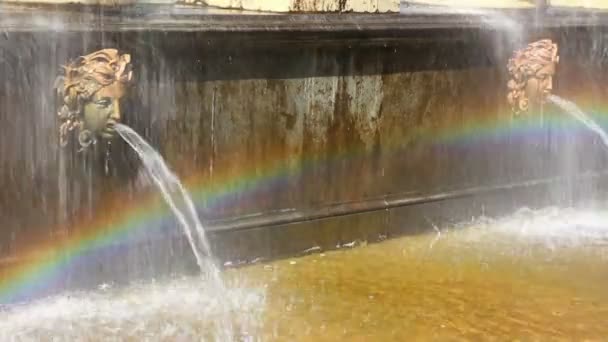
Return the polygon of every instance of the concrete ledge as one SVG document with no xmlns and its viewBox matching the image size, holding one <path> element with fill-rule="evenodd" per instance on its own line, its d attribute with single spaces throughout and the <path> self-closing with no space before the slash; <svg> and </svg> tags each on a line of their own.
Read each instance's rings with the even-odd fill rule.
<svg viewBox="0 0 608 342">
<path fill-rule="evenodd" d="M 205 7 L 162 5 L 141 5 L 121 7 L 94 7 L 78 5 L 66 6 L 38 5 L 20 5 L 0 3 L 0 15 L 3 19 L 0 23 L 0 31 L 11 32 L 50 32 L 140 31 L 219 32 L 275 33 L 279 32 L 304 33 L 344 32 L 365 33 L 365 38 L 371 38 L 375 35 L 394 36 L 406 31 L 411 32 L 433 29 L 448 30 L 456 28 L 468 29 L 473 28 L 496 30 L 504 30 L 504 19 L 509 18 L 525 27 L 561 28 L 599 26 L 608 25 L 608 12 L 600 11 L 550 10 L 540 23 L 535 22 L 535 10 L 521 9 L 503 10 L 496 16 L 487 13 L 454 11 L 413 11 L 403 14 L 359 14 L 355 13 L 335 14 L 266 14 L 235 10 L 224 10 Z"/>
<path fill-rule="evenodd" d="M 334 0 L 206 0 L 205 3 L 210 6 L 215 6 L 223 8 L 236 8 L 248 10 L 279 12 L 366 12 L 370 13 L 379 12 L 399 12 L 399 0 L 348 0 L 344 1 Z M 193 0 L 186 0 L 187 3 Z"/>
<path fill-rule="evenodd" d="M 229 9 L 235 9 L 266 12 L 355 12 L 364 13 L 399 12 L 399 0 L 348 0 L 344 1 L 338 0 L 176 0 L 146 0 L 142 1 L 134 0 L 10 0 L 9 2 L 17 4 L 29 3 L 42 4 L 75 4 L 108 6 L 140 4 L 172 4 L 176 3 L 191 4 Z"/>
</svg>

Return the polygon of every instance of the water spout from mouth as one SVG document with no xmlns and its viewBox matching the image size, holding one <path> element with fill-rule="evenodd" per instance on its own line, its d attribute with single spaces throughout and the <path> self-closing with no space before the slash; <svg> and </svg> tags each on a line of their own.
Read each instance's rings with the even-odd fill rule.
<svg viewBox="0 0 608 342">
<path fill-rule="evenodd" d="M 568 114 L 583 124 L 589 129 L 598 135 L 602 141 L 606 148 L 608 148 L 608 134 L 591 118 L 585 113 L 575 104 L 570 101 L 563 99 L 558 96 L 554 95 L 547 96 L 547 100 L 556 105 L 562 109 Z"/>
<path fill-rule="evenodd" d="M 211 255 L 210 247 L 205 235 L 202 225 L 196 213 L 195 207 L 189 195 L 175 174 L 168 168 L 160 154 L 133 130 L 128 126 L 121 124 L 116 124 L 115 128 L 117 132 L 133 149 L 138 155 L 147 171 L 159 189 L 163 197 L 177 218 L 184 231 L 187 236 L 198 265 L 202 272 L 207 272 L 205 258 Z"/>
<path fill-rule="evenodd" d="M 140 158 L 146 170 L 161 193 L 162 197 L 169 206 L 176 217 L 183 231 L 187 238 L 202 275 L 208 276 L 211 290 L 219 299 L 224 301 L 224 314 L 228 315 L 230 303 L 226 297 L 226 288 L 220 274 L 219 267 L 213 262 L 210 246 L 192 200 L 189 194 L 176 175 L 169 169 L 161 155 L 131 128 L 117 122 L 114 126 L 117 133 L 130 145 Z M 227 315 L 218 324 L 218 341 L 231 341 L 234 335 L 232 325 Z"/>
</svg>

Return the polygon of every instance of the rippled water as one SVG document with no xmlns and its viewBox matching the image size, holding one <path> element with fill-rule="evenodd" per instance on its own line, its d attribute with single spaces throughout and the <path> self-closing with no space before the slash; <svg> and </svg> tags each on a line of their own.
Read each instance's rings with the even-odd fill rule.
<svg viewBox="0 0 608 342">
<path fill-rule="evenodd" d="M 450 227 L 441 227 L 429 234 L 399 238 L 377 244 L 283 260 L 225 271 L 223 275 L 230 285 L 231 313 L 239 340 L 254 341 L 335 340 L 382 341 L 411 339 L 452 338 L 476 339 L 494 337 L 501 340 L 510 337 L 544 340 L 548 338 L 601 339 L 608 335 L 608 293 L 605 289 L 608 282 L 608 211 L 587 211 L 549 208 L 541 211 L 521 210 L 506 218 L 495 220 L 480 218 L 473 222 Z M 210 324 L 222 311 L 217 299 L 205 292 L 206 285 L 198 278 L 183 278 L 164 283 L 145 283 L 118 290 L 103 284 L 98 291 L 59 296 L 21 306 L 5 308 L 0 313 L 0 340 L 50 340 L 53 336 L 63 340 L 138 340 L 188 341 L 209 338 Z"/>
</svg>

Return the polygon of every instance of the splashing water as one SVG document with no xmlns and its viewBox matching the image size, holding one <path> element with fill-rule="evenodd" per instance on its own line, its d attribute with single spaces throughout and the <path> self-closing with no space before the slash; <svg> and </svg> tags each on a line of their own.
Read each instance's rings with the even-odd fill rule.
<svg viewBox="0 0 608 342">
<path fill-rule="evenodd" d="M 197 277 L 185 277 L 181 278 L 151 282 L 134 283 L 127 287 L 115 287 L 110 284 L 104 284 L 96 290 L 70 292 L 22 305 L 0 308 L 0 341 L 213 341 L 230 341 L 230 338 L 221 338 L 217 336 L 217 321 L 222 318 L 224 308 L 222 298 L 209 291 L 209 284 Z M 229 288 L 225 295 L 238 305 L 232 314 L 236 339 L 246 341 L 248 336 L 260 334 L 266 301 L 265 289 L 244 284 Z"/>
<path fill-rule="evenodd" d="M 190 196 L 176 175 L 169 169 L 161 155 L 130 127 L 122 124 L 115 124 L 116 131 L 133 149 L 137 153 L 150 177 L 161 192 L 162 196 L 176 217 L 187 238 L 202 274 L 208 276 L 210 281 L 210 289 L 216 293 L 220 298 L 225 298 L 226 288 L 221 278 L 220 271 L 211 259 L 211 251 L 210 246 L 192 200 Z M 225 318 L 221 320 L 222 326 L 218 326 L 220 335 L 220 340 L 227 341 L 233 336 L 230 320 Z M 225 307 L 229 307 L 227 301 Z"/>
<path fill-rule="evenodd" d="M 204 255 L 211 257 L 210 247 L 207 240 L 201 223 L 199 219 L 194 205 L 189 195 L 177 177 L 168 167 L 158 152 L 148 144 L 145 140 L 129 127 L 118 123 L 115 128 L 118 133 L 137 153 L 151 178 L 159 189 L 164 199 L 176 216 L 186 235 L 190 244 L 201 272 L 213 271 L 213 267 L 209 267 L 209 263 L 205 260 Z"/>
<path fill-rule="evenodd" d="M 548 100 L 556 105 L 562 109 L 574 118 L 582 123 L 588 128 L 597 134 L 601 139 L 604 145 L 608 148 L 608 134 L 592 119 L 585 113 L 575 104 L 570 101 L 566 100 L 555 95 L 549 95 Z"/>
</svg>

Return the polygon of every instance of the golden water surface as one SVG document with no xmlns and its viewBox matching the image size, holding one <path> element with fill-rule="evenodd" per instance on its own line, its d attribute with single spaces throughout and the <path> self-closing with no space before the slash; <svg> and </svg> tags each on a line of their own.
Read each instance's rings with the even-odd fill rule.
<svg viewBox="0 0 608 342">
<path fill-rule="evenodd" d="M 570 224 L 567 216 L 555 218 L 556 222 L 533 220 L 513 220 L 496 223 L 498 228 L 480 224 L 463 229 L 446 230 L 419 236 L 400 238 L 373 245 L 280 261 L 233 271 L 236 275 L 267 286 L 267 301 L 263 332 L 265 340 L 302 341 L 390 341 L 443 339 L 461 339 L 480 340 L 492 337 L 501 340 L 511 338 L 546 340 L 550 338 L 567 338 L 601 340 L 608 339 L 608 246 L 603 229 L 575 222 Z"/>
</svg>

